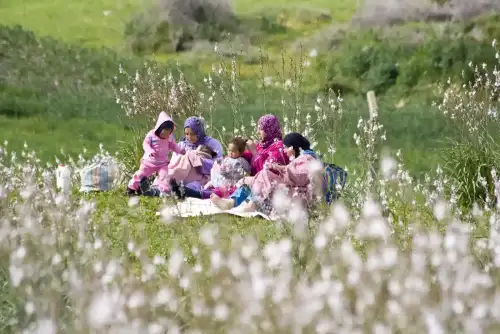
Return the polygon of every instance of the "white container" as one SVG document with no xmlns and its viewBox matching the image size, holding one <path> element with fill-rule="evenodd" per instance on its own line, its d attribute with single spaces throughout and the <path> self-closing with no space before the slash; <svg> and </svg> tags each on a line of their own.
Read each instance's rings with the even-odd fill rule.
<svg viewBox="0 0 500 334">
<path fill-rule="evenodd" d="M 71 190 L 71 171 L 70 167 L 63 165 L 65 164 L 60 164 L 57 169 L 56 172 L 56 185 L 59 190 L 66 194 L 68 194 Z"/>
</svg>

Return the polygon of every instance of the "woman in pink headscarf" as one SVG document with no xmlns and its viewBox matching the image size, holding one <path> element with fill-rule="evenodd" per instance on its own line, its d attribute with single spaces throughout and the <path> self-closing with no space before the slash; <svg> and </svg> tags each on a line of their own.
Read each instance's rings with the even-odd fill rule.
<svg viewBox="0 0 500 334">
<path fill-rule="evenodd" d="M 287 165 L 289 162 L 288 156 L 284 153 L 284 148 L 282 138 L 282 133 L 279 120 L 276 116 L 269 114 L 261 117 L 258 122 L 259 141 L 256 145 L 251 139 L 247 143 L 248 150 L 242 155 L 251 162 L 251 176 L 256 175 L 265 168 L 266 165 L 270 166 L 275 165 Z M 223 209 L 229 209 L 237 206 L 244 202 L 250 194 L 250 189 L 246 186 L 240 186 L 228 199 L 224 199 L 212 193 L 211 199 L 214 204 Z"/>
<path fill-rule="evenodd" d="M 258 132 L 260 141 L 256 144 L 250 140 L 247 143 L 248 150 L 244 153 L 244 157 L 251 161 L 251 176 L 255 175 L 263 169 L 266 163 L 275 163 L 284 165 L 288 164 L 288 159 L 283 150 L 282 133 L 279 120 L 276 116 L 269 114 L 261 117 L 258 122 Z"/>
</svg>

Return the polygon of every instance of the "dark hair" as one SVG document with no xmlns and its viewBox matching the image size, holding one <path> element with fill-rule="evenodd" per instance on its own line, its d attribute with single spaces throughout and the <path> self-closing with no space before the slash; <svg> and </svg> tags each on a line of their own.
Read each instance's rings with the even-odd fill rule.
<svg viewBox="0 0 500 334">
<path fill-rule="evenodd" d="M 206 145 L 200 145 L 197 147 L 201 150 L 199 151 L 210 154 L 212 158 L 215 158 L 217 155 L 217 153 L 210 147 Z"/>
<path fill-rule="evenodd" d="M 293 148 L 295 152 L 295 156 L 298 157 L 300 154 L 300 150 L 309 150 L 310 148 L 310 142 L 305 137 L 298 133 L 290 133 L 285 136 L 283 140 L 283 144 L 287 147 L 293 147 Z"/>
<path fill-rule="evenodd" d="M 246 141 L 244 138 L 240 137 L 235 137 L 230 140 L 229 144 L 231 144 L 235 145 L 235 146 L 240 153 L 242 153 L 245 151 L 246 145 Z"/>
<path fill-rule="evenodd" d="M 163 129 L 172 130 L 173 132 L 174 127 L 174 123 L 172 122 L 174 121 L 168 120 L 164 122 L 155 130 L 155 135 L 159 137 Z"/>
</svg>

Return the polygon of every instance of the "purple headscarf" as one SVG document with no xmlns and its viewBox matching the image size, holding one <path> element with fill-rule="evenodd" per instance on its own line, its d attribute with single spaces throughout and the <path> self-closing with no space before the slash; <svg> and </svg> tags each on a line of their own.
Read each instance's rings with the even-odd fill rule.
<svg viewBox="0 0 500 334">
<path fill-rule="evenodd" d="M 185 137 L 184 137 L 180 140 L 185 142 L 187 147 L 194 149 L 195 149 L 200 145 L 204 144 L 206 135 L 205 132 L 205 127 L 202 119 L 198 117 L 192 116 L 188 118 L 187 118 L 184 124 L 184 129 L 189 128 L 195 133 L 198 138 L 197 142 L 196 143 L 192 143 Z"/>
<path fill-rule="evenodd" d="M 261 139 L 260 145 L 262 148 L 266 148 L 273 144 L 276 141 L 282 139 L 282 133 L 279 121 L 277 117 L 271 114 L 268 114 L 261 117 L 258 122 L 258 129 L 264 131 L 264 137 L 262 141 Z"/>
</svg>

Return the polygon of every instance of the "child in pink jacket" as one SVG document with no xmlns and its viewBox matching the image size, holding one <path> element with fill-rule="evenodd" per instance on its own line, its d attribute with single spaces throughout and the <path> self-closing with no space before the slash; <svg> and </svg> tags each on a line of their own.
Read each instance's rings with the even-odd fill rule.
<svg viewBox="0 0 500 334">
<path fill-rule="evenodd" d="M 172 134 L 175 128 L 175 124 L 165 112 L 161 112 L 156 123 L 155 128 L 148 132 L 143 142 L 144 154 L 141 160 L 140 167 L 128 184 L 127 191 L 127 195 L 133 195 L 140 194 L 140 183 L 142 179 L 149 177 L 158 171 L 158 178 L 159 182 L 158 187 L 161 192 L 168 192 L 168 176 L 169 152 L 172 151 L 182 155 L 184 152 L 177 144 Z"/>
</svg>

